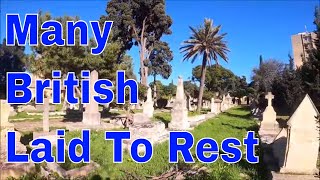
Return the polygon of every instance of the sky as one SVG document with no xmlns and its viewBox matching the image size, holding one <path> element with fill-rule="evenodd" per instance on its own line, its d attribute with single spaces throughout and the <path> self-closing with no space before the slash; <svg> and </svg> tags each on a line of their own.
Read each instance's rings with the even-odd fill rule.
<svg viewBox="0 0 320 180">
<path fill-rule="evenodd" d="M 306 31 L 312 31 L 316 28 L 313 23 L 315 6 L 320 5 L 319 0 L 289 0 L 277 1 L 273 0 L 257 1 L 241 1 L 233 0 L 225 1 L 203 0 L 194 1 L 192 0 L 168 0 L 166 3 L 166 12 L 173 19 L 173 23 L 171 27 L 172 35 L 163 36 L 162 40 L 167 41 L 174 55 L 172 63 L 172 73 L 169 79 L 165 80 L 160 77 L 156 77 L 166 85 L 172 81 L 176 82 L 179 74 L 186 80 L 190 79 L 192 75 L 192 68 L 201 64 L 201 57 L 193 64 L 189 61 L 182 61 L 183 54 L 179 50 L 184 40 L 188 39 L 191 34 L 189 26 L 197 27 L 202 24 L 205 18 L 212 18 L 215 25 L 222 25 L 221 33 L 227 33 L 226 38 L 227 44 L 230 50 L 228 54 L 228 64 L 221 59 L 219 61 L 222 66 L 232 71 L 239 76 L 245 76 L 250 83 L 253 68 L 258 66 L 260 54 L 265 59 L 273 58 L 288 64 L 288 54 L 292 54 L 291 35 Z M 55 0 L 27 0 L 23 1 L 11 0 L 1 0 L 1 30 L 0 39 L 5 38 L 5 13 L 19 13 L 21 18 L 27 13 L 36 13 L 40 10 L 51 13 L 53 17 L 68 15 L 71 16 L 79 16 L 81 20 L 87 21 L 94 20 L 99 20 L 100 16 L 106 14 L 105 10 L 107 2 L 106 0 L 71 0 L 67 1 Z M 139 59 L 138 50 L 135 46 L 128 53 L 132 56 L 134 65 L 134 71 L 138 76 L 139 68 Z M 153 78 L 149 77 L 148 82 L 152 82 Z M 31 52 L 26 49 L 27 53 Z M 92 36 L 91 31 L 89 35 Z"/>
</svg>

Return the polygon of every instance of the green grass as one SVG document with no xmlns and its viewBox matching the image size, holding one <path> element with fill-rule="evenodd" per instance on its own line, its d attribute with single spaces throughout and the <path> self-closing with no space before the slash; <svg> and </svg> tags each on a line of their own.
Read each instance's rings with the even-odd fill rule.
<svg viewBox="0 0 320 180">
<path fill-rule="evenodd" d="M 166 142 L 155 146 L 152 159 L 147 163 L 141 164 L 135 163 L 127 152 L 124 153 L 123 159 L 123 163 L 115 164 L 112 162 L 113 156 L 113 142 L 104 140 L 104 131 L 91 132 L 91 159 L 102 166 L 95 172 L 91 175 L 99 176 L 103 178 L 118 179 L 129 179 L 132 177 L 136 177 L 140 179 L 145 179 L 151 176 L 159 175 L 165 172 L 175 165 L 168 163 L 168 143 Z M 249 110 L 239 108 L 235 108 L 219 115 L 218 116 L 203 123 L 196 127 L 192 132 L 196 141 L 197 141 L 205 137 L 210 137 L 216 140 L 220 144 L 222 140 L 228 137 L 234 137 L 242 140 L 248 130 L 257 130 L 257 125 L 253 119 L 252 120 L 249 114 Z M 261 172 L 261 166 L 258 164 L 255 165 L 247 163 L 245 160 L 241 160 L 239 163 L 231 165 L 224 163 L 220 159 L 214 163 L 208 164 L 203 164 L 197 161 L 198 166 L 207 166 L 210 170 L 212 172 L 204 177 L 197 177 L 200 179 L 241 179 L 240 173 L 246 174 L 251 179 L 264 179 L 263 174 L 257 172 Z M 80 137 L 80 132 L 74 131 L 76 132 L 69 132 L 66 137 L 68 142 L 71 138 Z M 158 114 L 165 121 L 169 121 L 169 116 L 165 113 L 159 113 L 155 115 L 156 119 Z M 183 163 L 179 163 L 179 167 L 184 167 L 193 165 L 187 165 Z M 245 148 L 241 146 L 241 151 Z M 192 148 L 192 152 L 194 153 L 194 148 Z"/>
<path fill-rule="evenodd" d="M 42 120 L 42 115 L 28 115 L 27 112 L 19 112 L 14 116 L 9 117 L 9 120 L 11 120 L 11 122 L 16 121 L 21 121 L 18 119 L 28 119 L 28 121 L 31 120 L 31 121 L 35 121 Z"/>
<path fill-rule="evenodd" d="M 168 123 L 171 121 L 171 113 L 169 112 L 160 112 L 155 114 L 154 113 L 153 120 L 157 121 L 161 121 L 167 124 Z M 198 113 L 197 111 L 188 111 L 188 116 L 190 117 L 199 115 L 207 113 L 208 110 L 204 109 L 200 111 L 202 112 Z"/>
<path fill-rule="evenodd" d="M 12 122 L 20 122 L 31 121 L 29 122 L 39 121 L 43 120 L 43 116 L 41 115 L 28 115 L 27 112 L 19 112 L 14 116 L 9 117 L 9 121 Z M 49 115 L 49 119 L 51 116 L 51 118 L 55 117 L 56 118 L 60 116 L 54 115 Z"/>
</svg>

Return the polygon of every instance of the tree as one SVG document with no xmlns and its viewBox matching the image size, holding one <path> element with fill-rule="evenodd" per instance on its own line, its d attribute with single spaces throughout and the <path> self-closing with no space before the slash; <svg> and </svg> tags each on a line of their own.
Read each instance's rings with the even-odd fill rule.
<svg viewBox="0 0 320 180">
<path fill-rule="evenodd" d="M 229 91 L 233 90 L 235 85 L 236 77 L 233 72 L 221 66 L 216 64 L 216 65 L 209 66 L 206 71 L 205 82 L 205 86 L 208 91 L 217 92 L 221 95 L 225 94 Z M 201 81 L 201 76 L 202 66 L 200 65 L 195 67 L 194 67 L 192 71 L 193 79 L 199 82 Z"/>
<path fill-rule="evenodd" d="M 294 69 L 294 60 L 290 54 L 288 54 L 289 62 L 289 70 L 293 71 Z"/>
<path fill-rule="evenodd" d="M 288 54 L 289 62 L 289 66 L 288 68 L 284 68 L 282 72 L 279 74 L 277 76 L 274 80 L 272 86 L 272 92 L 275 96 L 275 98 L 273 102 L 273 105 L 278 114 L 289 115 L 291 115 L 298 106 L 300 102 L 301 102 L 304 95 L 304 92 L 302 79 L 300 73 L 294 69 L 292 64 L 293 58 L 289 55 Z"/>
<path fill-rule="evenodd" d="M 189 39 L 184 41 L 184 45 L 180 48 L 184 54 L 183 60 L 191 59 L 192 64 L 196 59 L 197 57 L 202 55 L 202 66 L 201 75 L 200 86 L 197 111 L 200 112 L 202 104 L 202 98 L 204 90 L 205 82 L 206 68 L 207 64 L 211 65 L 211 60 L 214 60 L 218 65 L 218 56 L 227 62 L 227 57 L 226 53 L 229 51 L 227 47 L 225 40 L 224 42 L 225 33 L 220 35 L 218 34 L 222 26 L 213 26 L 213 21 L 210 19 L 204 19 L 204 25 L 197 28 L 190 27 L 192 34 Z"/>
<path fill-rule="evenodd" d="M 175 84 L 174 86 L 173 80 L 172 82 L 168 84 L 169 85 L 163 87 L 164 91 L 164 94 L 165 98 L 169 99 L 176 95 L 176 90 L 177 86 Z"/>
<path fill-rule="evenodd" d="M 283 63 L 280 62 L 274 59 L 269 59 L 261 64 L 259 67 L 260 68 L 254 68 L 253 70 L 253 74 L 252 79 L 254 82 L 255 90 L 256 88 L 257 92 L 263 93 L 269 91 L 271 91 L 272 84 L 274 79 L 282 72 L 283 68 Z"/>
<path fill-rule="evenodd" d="M 261 54 L 259 57 L 259 68 L 263 63 L 263 58 Z"/>
<path fill-rule="evenodd" d="M 99 55 L 93 55 L 89 52 L 91 47 L 95 46 L 95 42 L 91 39 L 89 43 L 89 46 L 85 47 L 79 45 L 79 31 L 76 31 L 75 40 L 76 38 L 75 46 L 55 46 L 57 45 L 49 46 L 45 46 L 41 45 L 32 47 L 33 53 L 28 60 L 28 70 L 42 78 L 51 78 L 51 74 L 52 70 L 61 70 L 63 76 L 70 72 L 75 72 L 78 77 L 80 74 L 81 70 L 97 70 L 99 74 L 99 78 L 108 79 L 114 82 L 116 81 L 116 71 L 122 69 L 127 69 L 126 74 L 127 78 L 135 78 L 134 73 L 133 75 L 132 61 L 131 57 L 127 55 L 123 55 L 120 59 L 120 62 L 117 58 L 121 48 L 120 43 L 116 42 L 109 42 L 105 50 Z M 68 16 L 53 18 L 49 13 L 43 14 L 40 11 L 39 21 L 40 25 L 44 21 L 53 19 L 60 22 L 64 27 L 67 21 L 80 19 L 77 17 L 72 17 Z M 37 34 L 40 36 L 41 32 Z"/>
<path fill-rule="evenodd" d="M 173 56 L 172 52 L 170 49 L 167 43 L 165 42 L 160 41 L 156 43 L 155 42 L 155 46 L 150 55 L 150 59 L 148 67 L 149 71 L 149 74 L 153 76 L 154 78 L 154 82 L 156 82 L 156 76 L 159 75 L 163 78 L 167 80 L 170 76 L 172 72 L 172 68 L 170 64 L 169 64 L 171 60 L 172 62 Z M 156 91 L 156 86 L 154 86 L 154 97 L 157 97 Z"/>
<path fill-rule="evenodd" d="M 232 92 L 231 91 L 231 95 L 235 97 L 242 98 L 242 97 L 252 95 L 253 93 L 252 89 L 250 88 L 249 87 L 247 83 L 246 78 L 245 76 L 239 77 L 237 75 L 234 88 Z"/>
<path fill-rule="evenodd" d="M 304 92 L 302 85 L 302 81 L 300 76 L 299 73 L 294 70 L 286 69 L 283 72 L 276 77 L 272 85 L 272 93 L 274 94 L 275 98 L 273 102 L 273 104 L 277 113 L 287 115 L 291 115 L 297 107 L 303 98 Z"/>
<path fill-rule="evenodd" d="M 122 53 L 130 49 L 133 45 L 137 45 L 139 49 L 140 67 L 140 75 L 142 85 L 147 85 L 149 57 L 154 48 L 156 43 L 159 43 L 161 37 L 165 34 L 171 34 L 170 27 L 172 23 L 172 19 L 166 14 L 165 9 L 165 4 L 164 0 L 151 1 L 149 0 L 124 0 L 120 1 L 116 0 L 112 0 L 108 2 L 106 10 L 107 16 L 101 16 L 100 21 L 111 20 L 114 22 L 113 27 L 113 41 L 120 41 Z"/>
<path fill-rule="evenodd" d="M 303 64 L 298 70 L 301 74 L 302 79 L 305 92 L 308 93 L 313 100 L 316 104 L 316 106 L 320 106 L 320 53 L 320 7 L 317 7 L 315 11 L 315 18 L 314 23 L 316 26 L 315 34 L 316 32 L 316 38 L 314 42 L 315 47 L 309 50 L 308 53 L 308 57 L 304 62 Z"/>
<path fill-rule="evenodd" d="M 40 45 L 32 47 L 33 54 L 27 59 L 27 70 L 41 78 L 51 78 L 52 70 L 60 70 L 62 74 L 62 78 L 69 72 L 75 72 L 76 76 L 80 79 L 79 77 L 81 70 L 97 70 L 99 74 L 99 79 L 108 79 L 116 83 L 116 74 L 117 70 L 126 69 L 126 78 L 135 78 L 133 71 L 132 58 L 125 54 L 119 58 L 118 58 L 121 48 L 120 42 L 109 42 L 104 51 L 98 55 L 92 55 L 90 51 L 91 47 L 96 47 L 96 45 L 92 38 L 87 47 L 81 46 L 79 44 L 79 36 L 80 30 L 75 30 L 75 40 L 76 38 L 75 46 L 55 46 L 57 45 L 49 46 Z M 49 13 L 42 14 L 40 11 L 39 16 L 39 24 L 43 23 L 45 21 L 54 19 L 59 22 L 64 26 L 66 25 L 66 21 L 75 21 L 79 19 L 78 17 L 74 17 L 66 16 L 53 18 Z M 80 88 L 76 88 L 76 93 L 80 95 Z M 39 25 L 39 38 L 43 30 L 41 30 Z M 66 31 L 66 27 L 63 27 L 63 30 Z M 63 106 L 67 106 L 65 102 Z M 66 34 L 64 31 L 64 37 Z"/>
<path fill-rule="evenodd" d="M 17 46 L 6 46 L 6 41 L 4 38 L 1 45 L 0 43 L 0 90 L 1 94 L 7 94 L 5 93 L 6 85 L 6 73 L 9 72 L 21 72 L 25 71 L 25 56 L 24 51 L 25 47 L 16 45 Z"/>
<path fill-rule="evenodd" d="M 186 94 L 192 97 L 194 97 L 198 96 L 199 92 L 198 91 L 198 86 L 194 83 L 191 82 L 193 81 L 184 81 L 183 84 L 184 86 L 184 90 Z"/>
</svg>

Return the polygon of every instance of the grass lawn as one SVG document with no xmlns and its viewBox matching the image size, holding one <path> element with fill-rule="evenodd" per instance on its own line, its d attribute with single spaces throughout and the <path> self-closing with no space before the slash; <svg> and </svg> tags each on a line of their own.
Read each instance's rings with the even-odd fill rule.
<svg viewBox="0 0 320 180">
<path fill-rule="evenodd" d="M 171 166 L 178 165 L 168 163 L 168 143 L 166 142 L 155 146 L 152 159 L 148 163 L 142 164 L 138 164 L 133 161 L 127 152 L 124 152 L 123 163 L 115 164 L 112 162 L 113 156 L 113 143 L 110 141 L 104 141 L 104 131 L 91 132 L 91 159 L 102 166 L 97 171 L 92 174 L 92 177 L 98 177 L 114 179 L 130 179 L 133 177 L 141 179 L 145 179 L 149 177 L 159 175 L 169 170 Z M 197 141 L 204 137 L 210 137 L 216 140 L 220 144 L 222 140 L 228 137 L 234 137 L 242 140 L 248 130 L 257 130 L 258 127 L 254 120 L 250 117 L 249 110 L 238 107 L 221 114 L 197 126 L 192 132 L 196 141 Z M 206 166 L 210 169 L 210 174 L 204 178 L 207 179 L 245 179 L 240 176 L 247 176 L 248 179 L 265 179 L 261 173 L 262 171 L 260 164 L 250 164 L 243 160 L 236 164 L 230 165 L 225 163 L 220 159 L 214 163 L 208 164 L 203 164 L 199 162 L 195 162 L 199 166 Z M 67 132 L 67 142 L 74 137 L 80 137 L 80 132 Z M 170 121 L 167 114 L 163 114 L 159 113 L 156 121 L 159 117 Z M 179 168 L 195 165 L 193 164 L 178 163 Z M 244 147 L 240 148 L 244 151 Z M 200 177 L 198 178 L 202 179 L 205 177 Z M 194 147 L 191 151 L 194 152 Z"/>
</svg>

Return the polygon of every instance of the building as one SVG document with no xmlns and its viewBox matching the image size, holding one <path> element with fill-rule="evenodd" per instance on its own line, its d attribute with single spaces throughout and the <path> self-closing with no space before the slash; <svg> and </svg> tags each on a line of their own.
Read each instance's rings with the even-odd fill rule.
<svg viewBox="0 0 320 180">
<path fill-rule="evenodd" d="M 303 63 L 303 60 L 307 58 L 308 56 L 308 55 L 307 51 L 312 48 L 315 48 L 315 44 L 314 41 L 316 37 L 316 35 L 314 32 L 308 33 L 310 32 L 306 32 L 302 33 L 299 33 L 295 35 L 292 35 L 291 38 L 293 52 L 294 64 L 296 68 L 300 67 Z"/>
</svg>

